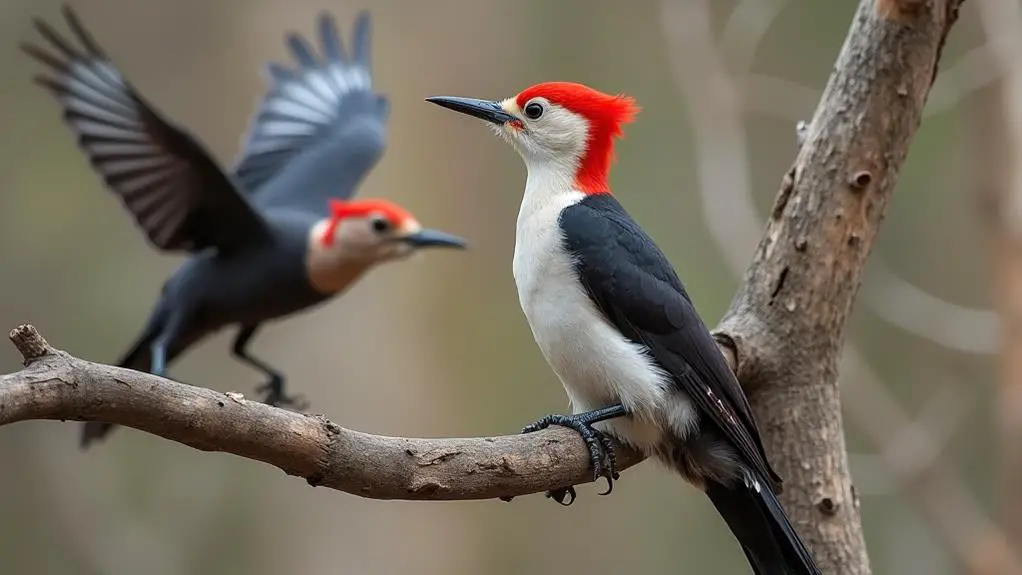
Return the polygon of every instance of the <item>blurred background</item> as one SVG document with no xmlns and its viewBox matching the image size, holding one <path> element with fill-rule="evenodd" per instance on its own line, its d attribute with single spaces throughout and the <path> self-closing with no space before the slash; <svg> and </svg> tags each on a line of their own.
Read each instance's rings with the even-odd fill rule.
<svg viewBox="0 0 1022 575">
<path fill-rule="evenodd" d="M 252 351 L 283 369 L 317 411 L 350 428 L 389 435 L 470 436 L 512 433 L 545 413 L 566 409 L 566 396 L 536 348 L 519 308 L 511 271 L 514 227 L 525 171 L 517 155 L 480 125 L 422 102 L 439 94 L 500 98 L 545 79 L 573 80 L 635 96 L 644 110 L 628 129 L 612 179 L 622 201 L 668 253 L 710 326 L 725 312 L 795 148 L 795 121 L 810 119 L 850 23 L 856 4 L 802 0 L 433 0 L 425 3 L 400 0 L 79 0 L 72 5 L 118 67 L 154 106 L 192 130 L 225 165 L 231 163 L 263 85 L 261 65 L 285 58 L 284 32 L 297 29 L 310 37 L 319 10 L 333 11 L 347 43 L 355 11 L 372 9 L 375 86 L 391 95 L 390 148 L 359 194 L 397 199 L 424 222 L 469 238 L 470 252 L 424 252 L 409 264 L 382 266 L 329 306 L 268 327 L 256 339 Z M 851 321 L 841 380 L 848 445 L 875 574 L 1022 573 L 1022 257 L 1019 147 L 1022 142 L 1022 6 L 1015 0 L 968 2 L 944 52 L 942 69 L 889 210 Z M 122 430 L 87 454 L 77 449 L 78 424 L 30 421 L 0 431 L 0 572 L 110 574 L 441 573 L 453 575 L 539 573 L 748 573 L 743 555 L 704 497 L 653 463 L 630 470 L 609 498 L 584 485 L 570 510 L 538 495 L 503 501 L 425 503 L 373 501 L 310 486 L 271 467 L 227 455 L 202 453 L 134 430 Z M 31 321 L 56 346 L 86 359 L 113 363 L 137 334 L 163 281 L 181 259 L 156 253 L 89 167 L 49 96 L 29 81 L 39 69 L 17 50 L 18 41 L 38 38 L 29 23 L 37 15 L 66 30 L 55 0 L 0 0 L 0 294 L 0 328 Z M 230 329 L 188 352 L 169 372 L 186 381 L 250 395 L 263 377 L 229 358 Z M 2 372 L 20 367 L 14 347 L 0 344 Z"/>
</svg>

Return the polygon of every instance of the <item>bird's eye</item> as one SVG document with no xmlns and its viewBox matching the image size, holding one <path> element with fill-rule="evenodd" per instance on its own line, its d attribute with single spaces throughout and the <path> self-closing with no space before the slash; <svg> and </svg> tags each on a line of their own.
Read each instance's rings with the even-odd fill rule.
<svg viewBox="0 0 1022 575">
<path fill-rule="evenodd" d="M 525 116 L 530 119 L 534 120 L 539 118 L 543 114 L 544 110 L 540 104 L 534 102 L 527 105 L 524 110 Z"/>
<path fill-rule="evenodd" d="M 380 217 L 376 217 L 371 220 L 371 226 L 374 231 L 378 233 L 383 233 L 389 231 L 391 228 L 391 223 L 387 219 Z"/>
</svg>

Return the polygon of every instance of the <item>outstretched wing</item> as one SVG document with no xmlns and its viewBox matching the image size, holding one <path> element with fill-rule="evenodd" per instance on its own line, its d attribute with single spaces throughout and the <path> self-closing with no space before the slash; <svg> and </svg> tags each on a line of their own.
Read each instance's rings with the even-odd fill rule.
<svg viewBox="0 0 1022 575">
<path fill-rule="evenodd" d="M 196 251 L 211 247 L 229 251 L 268 238 L 265 221 L 238 191 L 212 158 L 193 137 L 160 117 L 123 77 L 80 22 L 73 10 L 66 6 L 63 11 L 69 26 L 85 51 L 79 51 L 42 20 L 35 19 L 35 27 L 63 57 L 58 57 L 32 44 L 22 43 L 22 51 L 50 68 L 51 75 L 36 76 L 35 81 L 50 91 L 63 107 L 63 119 L 76 135 L 79 146 L 108 186 L 117 196 L 155 247 L 166 251 L 179 250 Z"/>
<path fill-rule="evenodd" d="M 273 63 L 267 66 L 270 86 L 260 103 L 250 126 L 234 171 L 236 177 L 261 206 L 288 206 L 327 215 L 327 198 L 347 199 L 354 195 L 358 185 L 380 158 L 386 146 L 389 106 L 387 97 L 372 90 L 370 51 L 370 16 L 363 11 L 357 17 L 354 27 L 353 55 L 346 55 L 332 15 L 323 13 L 317 19 L 323 59 L 316 58 L 304 37 L 293 33 L 288 35 L 287 43 L 298 65 L 297 70 Z"/>
<path fill-rule="evenodd" d="M 561 213 L 561 225 L 571 229 L 567 247 L 576 255 L 576 268 L 582 282 L 600 310 L 627 338 L 648 348 L 655 359 L 673 377 L 675 384 L 691 398 L 701 416 L 718 427 L 747 465 L 769 478 L 777 489 L 781 480 L 769 465 L 748 401 L 668 260 L 645 233 L 627 214 L 614 197 L 606 193 L 586 199 Z"/>
</svg>

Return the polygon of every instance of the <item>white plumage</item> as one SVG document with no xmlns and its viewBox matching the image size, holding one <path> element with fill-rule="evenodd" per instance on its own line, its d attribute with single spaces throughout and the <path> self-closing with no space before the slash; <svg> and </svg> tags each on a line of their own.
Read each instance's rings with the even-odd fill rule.
<svg viewBox="0 0 1022 575">
<path fill-rule="evenodd" d="M 571 257 L 564 246 L 557 218 L 563 209 L 582 200 L 585 195 L 572 189 L 570 174 L 560 162 L 547 162 L 540 156 L 525 156 L 528 169 L 528 177 L 517 223 L 513 270 L 521 305 L 540 350 L 564 386 L 575 414 L 620 403 L 633 415 L 599 423 L 595 426 L 648 453 L 663 441 L 663 429 L 671 429 L 675 437 L 684 438 L 695 428 L 699 416 L 690 400 L 674 386 L 667 375 L 652 361 L 644 347 L 628 340 L 605 318 L 586 293 L 574 269 Z"/>
</svg>

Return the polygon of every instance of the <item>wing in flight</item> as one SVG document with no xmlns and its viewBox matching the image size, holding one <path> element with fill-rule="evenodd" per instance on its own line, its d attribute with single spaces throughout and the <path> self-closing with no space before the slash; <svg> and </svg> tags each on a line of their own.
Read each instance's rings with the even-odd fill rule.
<svg viewBox="0 0 1022 575">
<path fill-rule="evenodd" d="M 197 251 L 212 247 L 227 252 L 268 238 L 266 222 L 234 185 L 213 159 L 193 137 L 160 117 L 142 98 L 113 65 L 70 8 L 65 5 L 64 15 L 85 52 L 75 48 L 46 23 L 37 19 L 34 26 L 63 57 L 58 57 L 32 44 L 22 43 L 23 51 L 50 68 L 51 75 L 36 76 L 35 81 L 52 92 L 63 108 L 63 116 L 92 165 L 127 209 L 155 247 L 168 251 Z"/>
<path fill-rule="evenodd" d="M 243 148 L 234 170 L 235 177 L 261 207 L 293 207 L 328 216 L 328 198 L 345 200 L 354 195 L 358 185 L 383 154 L 386 144 L 389 105 L 387 97 L 372 90 L 370 47 L 371 40 L 369 15 L 362 11 L 355 21 L 352 55 L 346 54 L 332 16 L 323 13 L 317 23 L 324 58 L 318 59 L 302 35 L 289 34 L 286 41 L 298 65 L 295 70 L 272 62 L 267 67 L 270 87 L 260 102 L 243 143 Z"/>
</svg>

